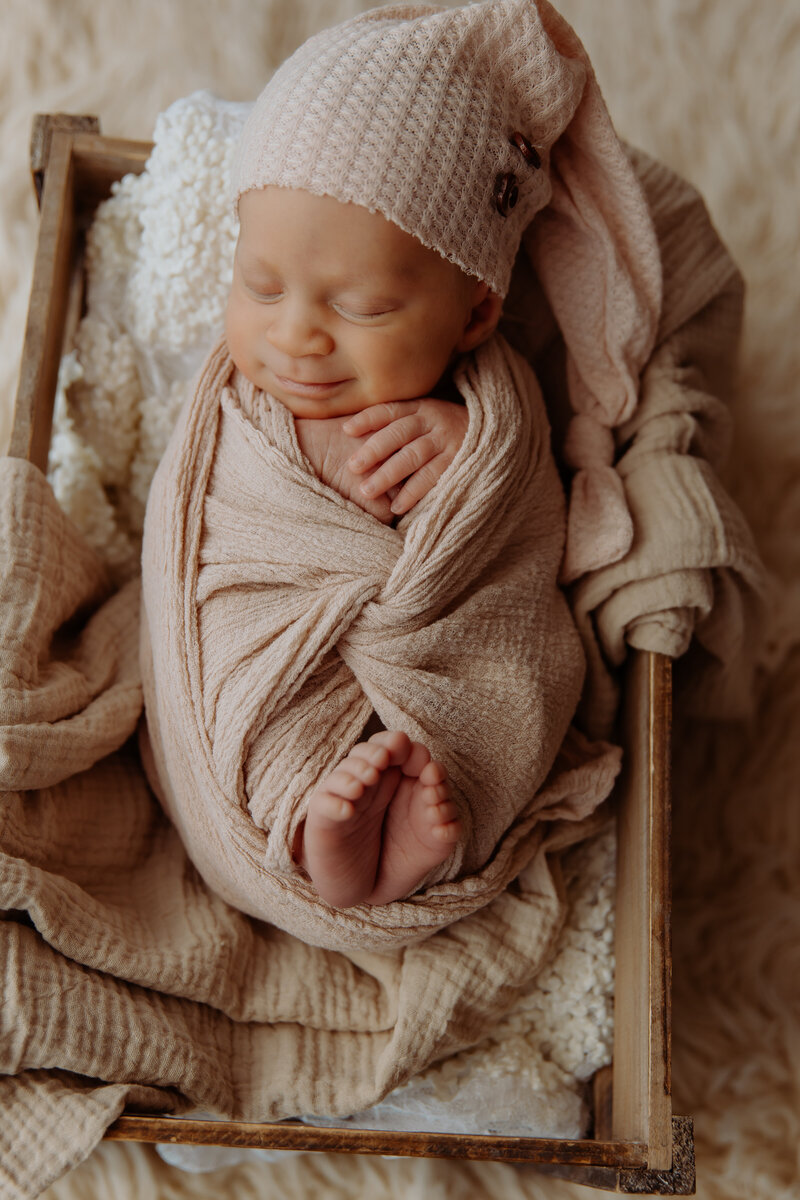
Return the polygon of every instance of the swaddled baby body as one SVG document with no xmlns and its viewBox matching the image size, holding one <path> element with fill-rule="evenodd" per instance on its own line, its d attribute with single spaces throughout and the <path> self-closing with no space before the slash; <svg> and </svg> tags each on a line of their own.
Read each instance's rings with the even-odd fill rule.
<svg viewBox="0 0 800 1200">
<path fill-rule="evenodd" d="M 320 478 L 384 523 L 407 511 L 429 491 L 453 459 L 468 424 L 466 407 L 441 398 L 452 389 L 450 374 L 454 361 L 493 334 L 502 303 L 484 281 L 476 280 L 376 212 L 302 190 L 267 187 L 240 196 L 240 229 L 226 323 L 227 343 L 234 363 L 247 379 L 285 405 L 293 415 L 299 444 Z M 451 798 L 446 767 L 401 730 L 379 731 L 355 745 L 310 795 L 307 815 L 296 836 L 295 854 L 324 900 L 335 906 L 388 903 L 412 892 L 428 872 L 446 858 L 463 827 Z"/>
</svg>

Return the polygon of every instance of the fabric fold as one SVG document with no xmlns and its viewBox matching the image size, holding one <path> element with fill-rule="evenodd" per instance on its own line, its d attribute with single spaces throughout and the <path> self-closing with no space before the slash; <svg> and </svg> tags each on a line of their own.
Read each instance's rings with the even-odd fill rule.
<svg viewBox="0 0 800 1200">
<path fill-rule="evenodd" d="M 592 573 L 573 587 L 572 606 L 587 649 L 588 686 L 581 708 L 582 727 L 593 737 L 609 736 L 618 704 L 618 682 L 615 671 L 625 659 L 628 645 L 677 657 L 703 649 L 701 662 L 695 659 L 691 701 L 697 711 L 722 717 L 744 716 L 752 701 L 754 676 L 759 659 L 765 600 L 765 574 L 747 525 L 706 460 L 691 451 L 704 437 L 702 426 L 703 392 L 694 390 L 697 418 L 675 411 L 689 402 L 688 389 L 676 387 L 675 344 L 667 343 L 645 372 L 638 431 L 617 468 L 625 490 L 636 533 L 634 545 L 620 562 Z M 716 399 L 707 397 L 712 422 L 718 419 Z"/>
<path fill-rule="evenodd" d="M 639 377 L 638 402 L 613 430 L 615 480 L 603 491 L 600 474 L 607 469 L 608 442 L 575 413 L 568 352 L 544 292 L 522 256 L 518 261 L 502 330 L 536 367 L 554 427 L 556 454 L 566 462 L 566 484 L 573 489 L 563 575 L 587 658 L 587 676 L 578 717 L 581 728 L 592 737 L 609 737 L 619 711 L 619 668 L 630 648 L 681 657 L 674 679 L 692 681 L 683 702 L 705 716 L 736 719 L 752 709 L 755 682 L 763 654 L 768 582 L 749 528 L 718 476 L 730 444 L 732 398 L 743 309 L 743 280 L 712 224 L 701 196 L 685 181 L 638 149 L 626 148 L 649 206 L 662 260 L 663 298 L 654 348 Z M 579 521 L 580 498 L 600 509 L 621 487 L 633 536 L 623 555 L 580 574 L 579 566 L 594 549 L 599 524 Z M 624 544 L 626 519 L 620 509 L 620 545 Z M 574 536 L 582 543 L 576 560 L 569 543 Z M 593 446 L 594 467 L 587 469 L 587 442 Z"/>
<path fill-rule="evenodd" d="M 43 787 L 68 778 L 119 747 L 134 732 L 141 707 L 141 687 L 138 664 L 139 582 L 131 583 L 112 596 L 108 570 L 56 504 L 49 486 L 36 469 L 20 459 L 2 458 L 0 468 L 7 486 L 0 490 L 0 616 L 0 640 L 3 650 L 0 666 L 0 789 Z M 74 611 L 96 610 L 90 620 L 72 628 L 67 623 Z M 27 602 L 22 609 L 17 602 L 20 588 L 25 589 Z M 48 753 L 41 754 L 41 739 L 47 740 Z"/>
</svg>

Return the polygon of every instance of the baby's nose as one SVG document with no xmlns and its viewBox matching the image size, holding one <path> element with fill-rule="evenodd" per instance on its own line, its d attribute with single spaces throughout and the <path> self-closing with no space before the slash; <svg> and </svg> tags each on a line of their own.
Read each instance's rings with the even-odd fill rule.
<svg viewBox="0 0 800 1200">
<path fill-rule="evenodd" d="M 283 303 L 270 322 L 268 337 L 274 347 L 289 357 L 296 358 L 311 355 L 329 354 L 332 350 L 334 343 L 319 317 L 315 312 L 302 306 Z"/>
</svg>

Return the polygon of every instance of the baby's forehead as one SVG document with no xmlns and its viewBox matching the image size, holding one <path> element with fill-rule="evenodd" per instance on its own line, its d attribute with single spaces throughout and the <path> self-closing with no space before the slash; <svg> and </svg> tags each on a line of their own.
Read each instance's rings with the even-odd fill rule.
<svg viewBox="0 0 800 1200">
<path fill-rule="evenodd" d="M 342 277 L 351 277 L 353 282 L 361 281 L 370 273 L 411 285 L 418 280 L 424 280 L 433 273 L 463 275 L 460 268 L 383 214 L 353 203 L 341 201 L 327 194 L 317 194 L 306 190 L 269 186 L 244 193 L 239 204 L 241 226 L 240 239 L 247 254 L 255 259 L 278 256 L 287 261 L 295 259 L 317 263 L 322 270 L 328 265 L 335 266 Z"/>
</svg>

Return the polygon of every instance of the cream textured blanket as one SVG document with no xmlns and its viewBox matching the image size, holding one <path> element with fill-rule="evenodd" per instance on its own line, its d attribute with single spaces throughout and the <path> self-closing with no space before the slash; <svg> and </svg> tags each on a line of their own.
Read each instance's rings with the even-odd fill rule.
<svg viewBox="0 0 800 1200">
<path fill-rule="evenodd" d="M 557 579 L 564 543 L 564 504 L 541 393 L 529 365 L 498 336 L 469 358 L 454 380 L 468 408 L 469 426 L 459 453 L 434 490 L 392 529 L 322 483 L 300 451 L 291 413 L 236 373 L 223 342 L 208 359 L 150 488 L 143 551 L 145 701 L 159 793 L 203 879 L 228 902 L 317 946 L 377 949 L 409 943 L 474 911 L 502 891 L 541 844 L 541 818 L 583 818 L 607 794 L 607 745 L 591 748 L 572 731 L 566 752 L 570 765 L 585 760 L 581 789 L 563 788 L 564 759 L 552 769 L 580 697 L 584 666 L 580 642 Z M 292 859 L 292 846 L 311 792 L 361 738 L 373 710 L 387 729 L 402 729 L 447 766 L 465 829 L 465 839 L 412 897 L 388 905 L 332 910 Z M 589 764 L 597 756 L 597 783 Z"/>
<path fill-rule="evenodd" d="M 308 946 L 273 926 L 251 920 L 219 899 L 194 872 L 179 838 L 146 784 L 132 738 L 142 709 L 138 661 L 138 581 L 113 593 L 105 568 L 59 508 L 42 474 L 25 462 L 5 458 L 0 465 L 0 634 L 4 650 L 0 695 L 0 788 L 4 792 L 0 832 L 0 951 L 3 1005 L 0 1044 L 0 1190 L 4 1196 L 26 1198 L 87 1155 L 125 1103 L 153 1111 L 203 1107 L 237 1119 L 265 1120 L 306 1113 L 341 1114 L 364 1109 L 429 1063 L 477 1041 L 545 961 L 563 916 L 563 903 L 544 853 L 588 832 L 587 822 L 555 822 L 515 884 L 471 916 L 400 952 L 342 954 Z M 588 767 L 575 760 L 547 793 L 552 814 L 577 815 L 575 798 L 609 791 L 619 760 L 611 751 Z"/>
</svg>

